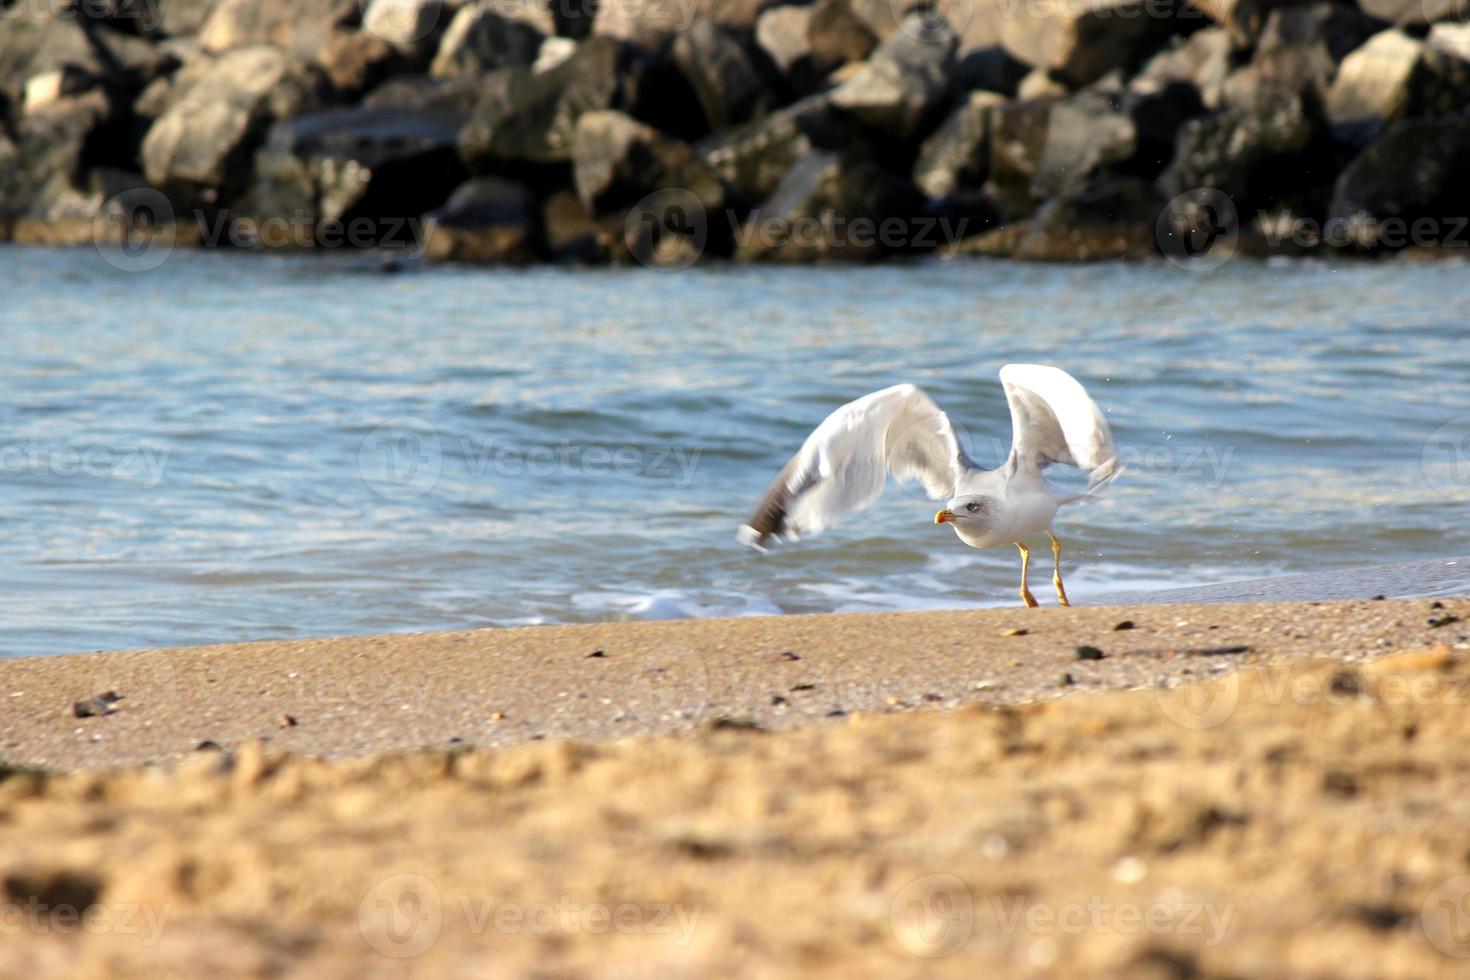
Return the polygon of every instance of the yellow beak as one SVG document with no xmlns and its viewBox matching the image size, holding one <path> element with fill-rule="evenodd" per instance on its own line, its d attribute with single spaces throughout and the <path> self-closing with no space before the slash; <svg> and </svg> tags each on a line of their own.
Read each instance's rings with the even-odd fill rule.
<svg viewBox="0 0 1470 980">
<path fill-rule="evenodd" d="M 955 516 L 951 510 L 947 509 L 941 509 L 936 514 L 933 522 L 937 525 L 955 521 Z"/>
</svg>

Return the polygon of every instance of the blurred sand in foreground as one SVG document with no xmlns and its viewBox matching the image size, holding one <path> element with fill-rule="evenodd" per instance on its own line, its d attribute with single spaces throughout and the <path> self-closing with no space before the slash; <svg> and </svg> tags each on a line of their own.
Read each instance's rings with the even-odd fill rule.
<svg viewBox="0 0 1470 980">
<path fill-rule="evenodd" d="M 1187 635 L 1196 611 L 1092 609 L 1025 617 L 1037 634 L 998 636 L 1017 612 L 997 611 L 907 621 L 915 647 L 962 624 L 983 648 L 1022 642 L 1040 678 L 1061 665 L 1076 678 L 1135 657 L 1202 665 L 1225 656 L 1238 666 L 1184 686 L 1117 680 L 1124 689 L 1015 704 L 926 702 L 903 691 L 877 710 L 773 724 L 728 711 L 705 715 L 682 733 L 489 747 L 452 746 L 318 761 L 257 741 L 194 752 L 171 765 L 50 775 L 15 770 L 0 785 L 0 976 L 297 977 L 696 976 L 1464 976 L 1470 962 L 1470 669 L 1461 632 L 1470 601 L 1243 607 L 1217 624 L 1208 649 Z M 784 667 L 800 667 L 814 648 L 864 624 L 880 635 L 906 617 L 819 617 L 717 624 L 659 624 L 657 630 L 765 641 L 780 631 L 820 630 Z M 1318 644 L 1318 659 L 1268 648 L 1255 666 L 1228 650 L 1269 623 L 1294 651 Z M 1114 634 L 1100 661 L 1059 642 L 1124 622 L 1144 620 Z M 67 721 L 84 732 L 124 718 L 128 695 L 112 716 Z M 0 668 L 0 699 L 23 672 Z M 605 626 L 603 638 L 651 628 Z"/>
</svg>

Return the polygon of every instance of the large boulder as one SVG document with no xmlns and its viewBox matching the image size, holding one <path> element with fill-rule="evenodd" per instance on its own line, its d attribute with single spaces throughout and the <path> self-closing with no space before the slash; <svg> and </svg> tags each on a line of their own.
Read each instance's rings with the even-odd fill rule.
<svg viewBox="0 0 1470 980">
<path fill-rule="evenodd" d="M 379 83 L 399 62 L 400 52 L 387 42 L 369 32 L 340 30 L 331 33 L 317 56 L 317 62 L 338 95 L 348 98 L 356 98 L 365 90 Z"/>
<path fill-rule="evenodd" d="M 1137 128 L 1118 95 L 1087 90 L 1069 98 L 1007 104 L 991 114 L 989 178 L 985 189 L 1007 218 L 1030 215 L 1042 200 L 1073 190 L 1134 157 L 1137 148 Z"/>
<path fill-rule="evenodd" d="M 425 227 L 425 256 L 432 261 L 452 261 L 491 264 L 523 264 L 535 260 L 541 248 L 540 210 L 533 194 L 525 185 L 489 176 L 472 179 L 458 187 L 443 206 L 429 215 Z"/>
<path fill-rule="evenodd" d="M 1383 223 L 1391 218 L 1410 225 L 1417 220 L 1427 220 L 1432 226 L 1429 236 L 1434 240 L 1466 239 L 1465 216 L 1470 214 L 1470 185 L 1463 177 L 1470 169 L 1470 120 L 1462 118 L 1402 121 L 1391 125 L 1344 169 L 1335 182 L 1329 211 L 1330 221 L 1347 227 L 1350 241 L 1368 248 L 1375 247 L 1384 232 Z"/>
<path fill-rule="evenodd" d="M 1442 21 L 1465 18 L 1467 11 L 1463 0 L 1359 0 L 1358 6 L 1371 16 L 1404 27 L 1419 28 Z"/>
<path fill-rule="evenodd" d="M 607 261 L 614 237 L 604 223 L 597 222 L 575 193 L 570 191 L 559 191 L 547 197 L 542 207 L 541 216 L 545 251 L 549 259 L 557 263 L 589 264 Z"/>
<path fill-rule="evenodd" d="M 0 215 L 13 219 L 24 217 L 42 219 L 61 210 L 76 211 L 75 202 L 84 194 L 91 147 L 110 145 L 118 136 L 114 105 L 100 87 L 93 87 L 81 93 L 59 97 L 34 107 L 16 122 L 14 144 L 7 141 L 9 162 L 0 172 Z"/>
<path fill-rule="evenodd" d="M 156 7 L 159 28 L 167 37 L 184 37 L 197 35 L 212 14 L 220 0 L 144 0 L 144 5 Z"/>
<path fill-rule="evenodd" d="M 511 168 L 521 173 L 527 165 L 570 163 L 577 119 L 586 111 L 617 109 L 663 130 L 685 138 L 691 117 L 703 119 L 694 96 L 683 76 L 668 64 L 651 58 L 638 48 L 606 37 L 593 37 L 581 42 L 570 58 L 539 74 L 525 69 L 503 69 L 486 77 L 479 103 L 459 137 L 460 152 L 472 171 L 479 173 Z"/>
<path fill-rule="evenodd" d="M 868 155 L 863 132 L 849 117 L 833 112 L 827 95 L 813 95 L 774 112 L 761 119 L 730 131 L 715 134 L 695 144 L 695 152 L 745 206 L 754 206 L 772 195 L 788 170 L 815 149 L 842 151 L 852 158 Z"/>
<path fill-rule="evenodd" d="M 421 54 L 444 30 L 446 17 L 450 8 L 440 0 L 368 0 L 362 17 L 362 32 L 393 46 L 400 51 L 416 55 Z"/>
<path fill-rule="evenodd" d="M 457 152 L 456 139 L 464 115 L 445 111 L 431 113 L 414 109 L 353 107 L 308 114 L 277 123 L 255 159 L 256 184 L 250 208 L 262 217 L 291 216 L 305 224 L 321 226 L 365 219 L 394 237 L 422 214 L 444 202 L 450 189 L 467 177 Z"/>
<path fill-rule="evenodd" d="M 219 4 L 198 31 L 197 40 L 206 51 L 218 53 L 246 46 L 271 45 L 291 51 L 302 57 L 312 58 L 321 50 L 332 32 L 349 24 L 362 15 L 358 0 L 220 0 Z"/>
<path fill-rule="evenodd" d="M 1180 129 L 1173 161 L 1159 179 L 1159 188 L 1166 198 L 1205 188 L 1218 189 L 1237 203 L 1264 206 L 1330 181 L 1334 165 L 1330 155 L 1321 151 L 1319 140 L 1321 123 L 1297 94 L 1274 93 L 1255 106 L 1223 111 L 1189 121 Z"/>
<path fill-rule="evenodd" d="M 1376 130 L 1408 113 L 1416 87 L 1424 82 L 1427 71 L 1425 63 L 1425 44 L 1395 28 L 1375 35 L 1365 44 L 1345 57 L 1327 95 L 1326 110 L 1329 121 L 1336 127 Z"/>
<path fill-rule="evenodd" d="M 1224 84 L 1231 70 L 1232 43 L 1225 29 L 1212 27 L 1195 32 L 1187 38 L 1178 40 L 1154 56 L 1128 84 L 1129 91 L 1142 95 L 1152 95 L 1180 82 L 1194 86 L 1204 107 L 1213 110 L 1222 108 Z"/>
<path fill-rule="evenodd" d="M 677 36 L 671 49 L 671 57 L 690 84 L 703 110 L 707 129 L 718 132 L 744 122 L 765 112 L 774 102 L 770 89 L 757 66 L 733 31 L 706 17 L 701 17 Z"/>
<path fill-rule="evenodd" d="M 574 182 L 579 198 L 594 217 L 624 211 L 654 191 L 677 188 L 691 193 L 709 214 L 723 208 L 726 199 L 721 182 L 684 142 L 669 137 L 617 111 L 596 111 L 583 114 L 578 121 L 573 144 Z"/>
<path fill-rule="evenodd" d="M 739 235 L 737 254 L 740 258 L 799 263 L 832 260 L 866 260 L 910 249 L 924 210 L 909 184 L 871 161 L 845 161 L 836 153 L 814 149 L 801 158 L 784 176 L 773 195 L 748 217 Z"/>
<path fill-rule="evenodd" d="M 390 78 L 367 93 L 362 102 L 363 107 L 412 109 L 432 113 L 448 111 L 462 114 L 467 121 L 482 96 L 486 80 L 477 77 L 435 78 L 422 75 L 405 75 Z"/>
<path fill-rule="evenodd" d="M 1260 37 L 1271 14 L 1278 9 L 1305 4 L 1311 0 L 1192 0 L 1192 7 L 1220 25 L 1236 49 L 1247 50 L 1254 48 Z"/>
<path fill-rule="evenodd" d="M 783 75 L 793 91 L 807 94 L 816 89 L 830 74 L 842 65 L 865 59 L 877 43 L 877 38 L 868 26 L 852 9 L 847 0 L 819 0 L 815 4 L 771 7 L 761 14 L 755 28 L 756 41 Z"/>
<path fill-rule="evenodd" d="M 1249 66 L 1234 73 L 1226 82 L 1224 96 L 1226 104 L 1235 107 L 1247 107 L 1263 101 L 1270 90 L 1297 93 L 1318 104 L 1324 99 L 1342 60 L 1384 26 L 1381 22 L 1350 6 L 1333 2 L 1317 2 L 1309 5 L 1276 9 L 1268 18 Z"/>
<path fill-rule="evenodd" d="M 167 107 L 148 130 L 140 150 L 145 174 L 150 182 L 211 204 L 242 189 L 248 177 L 247 160 L 273 120 L 294 116 L 324 103 L 328 87 L 319 71 L 277 47 L 257 46 L 233 50 L 216 59 L 203 59 L 185 67 Z"/>
<path fill-rule="evenodd" d="M 22 104 L 27 83 L 37 75 L 62 71 L 80 73 L 118 90 L 136 91 L 176 68 L 179 60 L 174 54 L 141 38 L 109 30 L 83 18 L 45 11 L 46 5 L 22 3 L 0 13 L 0 103 Z"/>
<path fill-rule="evenodd" d="M 459 9 L 444 34 L 431 67 L 431 74 L 438 77 L 474 75 L 498 68 L 533 65 L 546 38 L 555 34 L 555 27 L 549 11 L 543 8 L 525 5 L 471 3 Z"/>
<path fill-rule="evenodd" d="M 1030 218 L 961 242 L 957 253 L 1014 258 L 1030 261 L 1074 262 L 1149 258 L 1158 252 L 1156 227 L 1163 203 L 1145 180 L 1125 176 L 1078 188 L 1048 201 Z"/>
<path fill-rule="evenodd" d="M 647 0 L 597 0 L 592 30 L 595 35 L 635 43 L 653 52 L 662 49 L 672 36 L 689 28 L 700 10 L 696 0 L 668 0 L 664 2 L 651 2 Z"/>
<path fill-rule="evenodd" d="M 979 194 L 989 175 L 991 118 L 1005 103 L 1004 97 L 996 93 L 979 91 L 970 93 L 967 97 L 920 147 L 913 171 L 913 184 L 931 200 L 942 200 L 965 194 Z"/>
<path fill-rule="evenodd" d="M 1088 84 L 1119 68 L 1130 72 L 1155 52 L 1169 36 L 1182 29 L 1171 2 L 1156 0 L 1080 0 L 1074 3 L 1050 4 L 999 20 L 999 32 L 1002 45 L 1021 62 L 1051 72 L 1072 86 Z"/>
<path fill-rule="evenodd" d="M 958 43 L 957 37 L 947 23 L 931 24 L 915 13 L 905 24 L 907 29 L 893 35 L 875 50 L 863 66 L 831 92 L 830 101 L 834 108 L 849 115 L 868 127 L 900 140 L 909 140 L 930 128 L 948 96 L 949 73 Z"/>
</svg>

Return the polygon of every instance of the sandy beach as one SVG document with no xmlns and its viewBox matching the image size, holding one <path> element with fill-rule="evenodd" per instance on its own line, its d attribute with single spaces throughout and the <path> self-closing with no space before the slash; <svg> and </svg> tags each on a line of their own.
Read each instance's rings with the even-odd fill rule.
<svg viewBox="0 0 1470 980">
<path fill-rule="evenodd" d="M 766 618 L 481 631 L 0 661 L 0 754 L 13 769 L 0 782 L 0 929 L 6 932 L 0 976 L 764 976 L 807 975 L 1453 976 L 1470 957 L 1465 800 L 1469 799 L 1470 601 L 1448 599 Z M 77 718 L 73 704 L 109 692 L 97 716 Z"/>
</svg>

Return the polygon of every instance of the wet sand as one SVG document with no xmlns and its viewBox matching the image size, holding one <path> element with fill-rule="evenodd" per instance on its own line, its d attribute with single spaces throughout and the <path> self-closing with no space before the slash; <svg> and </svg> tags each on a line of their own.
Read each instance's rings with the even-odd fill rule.
<svg viewBox="0 0 1470 980">
<path fill-rule="evenodd" d="M 1144 976 L 1458 976 L 1470 961 L 1470 761 L 1470 599 L 1447 599 L 804 617 L 508 630 L 35 659 L 0 663 L 0 757 L 73 773 L 10 772 L 0 791 L 0 976 Z M 75 719 L 71 702 L 110 689 L 121 695 L 111 715 Z"/>
<path fill-rule="evenodd" d="M 0 760 L 51 769 L 104 768 L 183 759 L 207 742 L 227 749 L 258 738 L 285 751 L 336 758 L 396 748 L 469 744 L 497 748 L 543 739 L 603 739 L 687 731 L 723 721 L 752 722 L 771 731 L 839 720 L 855 712 L 884 713 L 970 704 L 1014 705 L 1097 691 L 1180 684 L 1269 660 L 1317 655 L 1350 661 L 1428 643 L 1470 644 L 1470 623 L 1426 625 L 1447 610 L 1470 620 L 1470 600 L 1430 600 L 1057 608 L 751 618 L 485 630 L 0 660 Z M 108 692 L 121 696 L 105 717 L 74 718 L 73 703 Z M 1102 660 L 1078 660 L 1079 645 L 1102 651 Z"/>
</svg>

